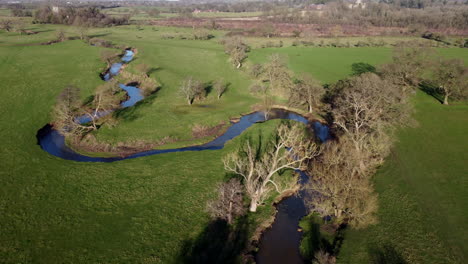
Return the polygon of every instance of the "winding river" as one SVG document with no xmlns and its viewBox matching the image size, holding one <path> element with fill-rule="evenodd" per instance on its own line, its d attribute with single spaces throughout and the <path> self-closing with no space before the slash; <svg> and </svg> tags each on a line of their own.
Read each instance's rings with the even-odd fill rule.
<svg viewBox="0 0 468 264">
<path fill-rule="evenodd" d="M 304 263 L 299 252 L 299 246 L 301 234 L 298 230 L 299 221 L 306 213 L 306 209 L 300 192 L 299 195 L 289 197 L 281 201 L 277 206 L 277 214 L 273 225 L 268 229 L 264 233 L 259 244 L 259 251 L 256 256 L 257 263 L 263 264 L 282 263 Z M 171 149 L 143 151 L 126 157 L 93 157 L 80 154 L 68 147 L 65 143 L 65 138 L 49 124 L 40 129 L 37 134 L 38 143 L 43 150 L 50 154 L 63 159 L 81 162 L 113 162 L 122 160 L 174 152 L 215 150 L 222 149 L 226 142 L 236 137 L 248 128 L 257 123 L 267 121 L 263 112 L 254 112 L 250 114 L 242 116 L 238 122 L 233 122 L 224 134 L 205 144 L 195 146 Z M 311 122 L 299 114 L 281 109 L 273 109 L 268 119 L 286 119 L 300 122 L 312 127 L 317 137 L 323 142 L 329 138 L 329 130 L 327 126 L 317 121 Z M 127 86 L 120 83 L 121 88 L 127 91 L 128 97 L 126 101 L 121 103 L 121 108 L 131 107 L 143 99 L 139 89 L 134 86 Z M 134 53 L 130 50 L 126 50 L 121 62 L 113 64 L 107 72 L 102 77 L 106 82 L 119 73 L 124 63 L 128 63 L 133 59 Z M 304 172 L 299 172 L 301 176 L 299 181 L 302 185 L 308 180 L 308 176 Z M 90 121 L 84 116 L 82 117 L 77 117 L 77 122 L 84 123 Z M 106 112 L 97 114 L 103 116 L 111 112 Z"/>
</svg>

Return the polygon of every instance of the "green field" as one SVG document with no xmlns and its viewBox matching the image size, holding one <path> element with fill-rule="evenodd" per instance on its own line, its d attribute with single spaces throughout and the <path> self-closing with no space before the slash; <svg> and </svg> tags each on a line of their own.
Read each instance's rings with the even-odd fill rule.
<svg viewBox="0 0 468 264">
<path fill-rule="evenodd" d="M 69 262 L 92 263 L 174 263 L 187 240 L 196 238 L 209 222 L 204 210 L 206 201 L 215 196 L 214 187 L 225 178 L 221 157 L 234 148 L 240 139 L 230 142 L 224 150 L 214 151 L 173 153 L 103 164 L 66 161 L 47 154 L 37 144 L 35 132 L 51 120 L 50 113 L 56 97 L 66 85 L 71 84 L 81 87 L 83 97 L 90 95 L 101 82 L 99 74 L 105 66 L 98 58 L 103 48 L 89 46 L 77 39 L 47 46 L 31 45 L 53 39 L 60 25 L 31 25 L 39 34 L 29 36 L 0 32 L 0 81 L 2 85 L 0 101 L 0 135 L 5 139 L 0 150 L 0 175 L 3 186 L 0 190 L 1 226 L 0 260 L 6 263 L 65 263 Z M 466 250 L 467 209 L 466 174 L 466 129 L 468 108 L 464 105 L 444 107 L 426 95 L 418 94 L 415 98 L 419 127 L 406 129 L 399 134 L 400 141 L 386 164 L 376 177 L 376 188 L 380 195 L 380 224 L 363 231 L 349 231 L 339 260 L 344 263 L 362 263 L 368 259 L 368 244 L 383 245 L 388 242 L 405 257 L 417 263 L 462 262 Z M 245 72 L 233 69 L 217 40 L 225 32 L 213 32 L 217 38 L 207 41 L 163 39 L 162 34 L 179 32 L 186 33 L 192 29 L 149 27 L 126 26 L 91 30 L 90 34 L 138 49 L 137 58 L 127 67 L 130 72 L 137 63 L 146 63 L 157 69 L 150 74 L 162 84 L 161 90 L 147 102 L 129 110 L 127 116 L 114 128 L 104 127 L 96 134 L 99 140 L 114 142 L 142 139 L 152 141 L 169 135 L 182 141 L 173 145 L 189 145 L 209 139 L 191 140 L 191 128 L 196 124 L 213 125 L 249 111 L 258 100 L 247 93 L 251 80 Z M 352 62 L 366 62 L 376 65 L 390 59 L 391 50 L 387 48 L 327 48 L 285 47 L 251 50 L 247 64 L 265 61 L 268 55 L 276 52 L 288 55 L 288 64 L 295 73 L 308 72 L 324 83 L 330 83 L 350 75 Z M 218 101 L 211 93 L 205 101 L 188 106 L 178 92 L 179 83 L 189 74 L 207 83 L 221 77 L 231 84 L 227 93 Z M 442 49 L 447 56 L 468 58 L 466 51 L 461 49 Z M 245 134 L 271 130 L 274 124 L 266 123 L 254 127 Z M 272 206 L 264 206 L 258 214 L 266 218 L 272 211 Z M 76 35 L 76 29 L 63 26 L 69 36 Z M 256 219 L 251 219 L 252 229 Z"/>
</svg>

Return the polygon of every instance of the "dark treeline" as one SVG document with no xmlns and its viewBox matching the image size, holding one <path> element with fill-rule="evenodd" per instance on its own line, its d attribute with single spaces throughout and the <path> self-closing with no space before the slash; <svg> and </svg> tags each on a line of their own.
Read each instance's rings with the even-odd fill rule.
<svg viewBox="0 0 468 264">
<path fill-rule="evenodd" d="M 332 2 L 321 7 L 321 11 L 307 9 L 306 13 L 302 8 L 293 9 L 280 7 L 265 13 L 268 19 L 273 22 L 294 23 L 321 24 L 335 24 L 365 26 L 394 27 L 406 27 L 411 26 L 417 28 L 443 29 L 448 28 L 467 29 L 468 25 L 468 6 L 464 5 L 431 6 L 423 9 L 408 8 L 404 8 L 390 4 L 380 3 L 368 3 L 363 7 L 350 7 L 350 4 L 343 2 Z"/>
<path fill-rule="evenodd" d="M 94 7 L 82 8 L 75 8 L 71 7 L 65 8 L 60 8 L 54 11 L 50 6 L 46 6 L 38 9 L 35 13 L 34 18 L 36 23 L 43 23 L 62 24 L 82 26 L 95 26 L 93 27 L 110 26 L 128 24 L 129 16 L 117 17 L 112 17 L 101 13 L 99 9 Z"/>
<path fill-rule="evenodd" d="M 14 5 L 10 5 L 9 7 L 13 16 L 18 17 L 32 17 L 32 11 L 28 10 L 27 10 L 25 6 L 21 4 L 12 4 Z"/>
</svg>

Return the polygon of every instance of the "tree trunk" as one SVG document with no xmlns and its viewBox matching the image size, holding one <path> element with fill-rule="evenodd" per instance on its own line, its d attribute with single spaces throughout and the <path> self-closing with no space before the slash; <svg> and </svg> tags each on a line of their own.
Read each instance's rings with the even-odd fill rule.
<svg viewBox="0 0 468 264">
<path fill-rule="evenodd" d="M 312 105 L 309 104 L 308 107 L 308 112 L 311 113 L 312 113 Z"/>
<path fill-rule="evenodd" d="M 227 216 L 227 220 L 228 224 L 232 224 L 232 203 L 230 200 L 229 205 L 229 207 Z"/>
<path fill-rule="evenodd" d="M 238 70 L 241 66 L 241 62 L 238 62 L 237 68 Z"/>
<path fill-rule="evenodd" d="M 256 212 L 257 208 L 257 203 L 256 199 L 252 198 L 251 201 L 249 211 L 252 212 Z"/>
<path fill-rule="evenodd" d="M 444 102 L 443 103 L 444 105 L 448 105 L 449 104 L 448 101 L 448 96 L 446 93 L 444 96 Z"/>
</svg>

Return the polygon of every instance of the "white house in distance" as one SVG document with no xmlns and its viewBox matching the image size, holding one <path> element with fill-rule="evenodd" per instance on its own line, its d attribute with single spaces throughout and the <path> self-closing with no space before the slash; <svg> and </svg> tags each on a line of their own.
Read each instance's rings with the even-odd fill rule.
<svg viewBox="0 0 468 264">
<path fill-rule="evenodd" d="M 355 2 L 354 1 L 351 1 L 351 3 L 349 3 L 348 6 L 350 9 L 358 8 L 362 8 L 362 9 L 366 8 L 366 3 L 363 3 L 362 0 L 355 0 Z M 352 2 L 353 2 L 354 2 L 353 4 Z"/>
</svg>

